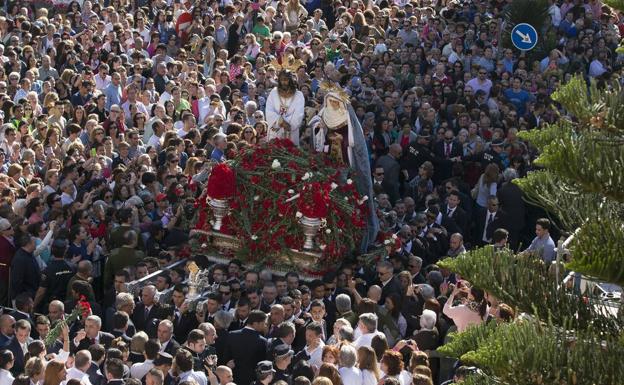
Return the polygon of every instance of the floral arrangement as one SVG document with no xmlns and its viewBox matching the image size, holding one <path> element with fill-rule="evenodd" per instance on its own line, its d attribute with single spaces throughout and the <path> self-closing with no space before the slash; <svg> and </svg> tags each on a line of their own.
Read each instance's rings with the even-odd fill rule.
<svg viewBox="0 0 624 385">
<path fill-rule="evenodd" d="M 219 165 L 214 166 L 208 180 L 207 191 L 209 197 L 213 199 L 227 199 L 233 197 L 236 193 L 236 177 L 232 168 L 228 165 L 224 163 L 217 164 Z"/>
<path fill-rule="evenodd" d="M 90 304 L 84 295 L 81 295 L 77 304 L 70 315 L 65 319 L 59 321 L 50 331 L 45 338 L 44 342 L 46 346 L 52 346 L 60 335 L 64 326 L 68 326 L 72 324 L 80 315 L 85 320 L 91 313 L 91 308 Z"/>
<path fill-rule="evenodd" d="M 347 178 L 346 171 L 323 155 L 304 152 L 288 140 L 274 140 L 268 143 L 244 149 L 230 163 L 235 172 L 236 184 L 234 196 L 230 200 L 230 212 L 224 219 L 220 233 L 235 236 L 242 245 L 233 255 L 245 262 L 271 266 L 276 256 L 287 255 L 293 251 L 301 250 L 304 240 L 303 230 L 299 222 L 303 216 L 321 219 L 322 225 L 315 240 L 321 254 L 316 271 L 305 271 L 309 274 L 320 274 L 334 268 L 338 262 L 358 248 L 366 225 L 365 219 L 368 213 L 367 197 L 359 194 L 352 180 Z M 209 229 L 210 214 L 206 215 L 199 212 L 196 229 Z M 206 204 L 198 202 L 197 207 L 205 210 Z M 219 180 L 213 171 L 214 184 Z M 210 190 L 207 194 L 212 197 Z"/>
<path fill-rule="evenodd" d="M 401 239 L 394 233 L 389 232 L 385 232 L 379 231 L 377 238 L 377 243 L 382 244 L 385 248 L 388 255 L 391 255 L 402 250 L 403 245 Z"/>
<path fill-rule="evenodd" d="M 329 205 L 331 202 L 329 195 L 330 191 L 329 187 L 318 182 L 304 184 L 298 199 L 298 207 L 302 215 L 309 218 L 314 218 L 323 219 L 327 217 Z"/>
</svg>

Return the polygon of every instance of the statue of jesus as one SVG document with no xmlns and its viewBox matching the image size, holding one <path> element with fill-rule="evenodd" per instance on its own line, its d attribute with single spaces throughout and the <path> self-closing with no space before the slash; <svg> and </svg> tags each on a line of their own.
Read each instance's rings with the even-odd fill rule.
<svg viewBox="0 0 624 385">
<path fill-rule="evenodd" d="M 266 102 L 266 118 L 268 125 L 268 133 L 267 138 L 269 141 L 276 138 L 286 138 L 291 140 L 295 145 L 299 146 L 299 132 L 305 113 L 305 102 L 304 97 L 301 91 L 297 90 L 295 79 L 291 71 L 287 70 L 282 70 L 278 77 L 278 85 L 274 88 L 270 92 Z"/>
</svg>

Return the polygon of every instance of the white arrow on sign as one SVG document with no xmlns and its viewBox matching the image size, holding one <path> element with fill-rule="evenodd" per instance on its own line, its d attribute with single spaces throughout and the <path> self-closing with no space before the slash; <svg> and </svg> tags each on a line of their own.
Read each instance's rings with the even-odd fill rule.
<svg viewBox="0 0 624 385">
<path fill-rule="evenodd" d="M 524 34 L 518 30 L 514 31 L 521 37 L 523 43 L 531 44 L 532 43 L 529 34 Z"/>
</svg>

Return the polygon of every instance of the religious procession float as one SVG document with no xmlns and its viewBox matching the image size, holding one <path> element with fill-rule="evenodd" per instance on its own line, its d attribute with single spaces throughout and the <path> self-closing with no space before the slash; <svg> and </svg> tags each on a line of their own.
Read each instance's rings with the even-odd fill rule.
<svg viewBox="0 0 624 385">
<path fill-rule="evenodd" d="M 197 201 L 197 221 L 191 233 L 194 247 L 214 262 L 225 262 L 233 258 L 241 260 L 247 267 L 268 268 L 278 273 L 284 273 L 292 269 L 309 277 L 319 276 L 338 267 L 343 259 L 367 252 L 378 239 L 378 224 L 372 200 L 370 164 L 362 130 L 345 94 L 338 86 L 324 85 L 325 97 L 322 110 L 310 121 L 312 139 L 308 148 L 295 145 L 283 128 L 291 113 L 288 105 L 277 106 L 274 119 L 282 135 L 265 143 L 243 149 L 231 160 L 214 166 L 208 180 L 207 189 Z"/>
</svg>

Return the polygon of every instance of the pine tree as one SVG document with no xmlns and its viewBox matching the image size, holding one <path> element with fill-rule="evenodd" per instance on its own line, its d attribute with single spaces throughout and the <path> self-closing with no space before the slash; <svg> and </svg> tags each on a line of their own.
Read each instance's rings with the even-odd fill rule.
<svg viewBox="0 0 624 385">
<path fill-rule="evenodd" d="M 487 291 L 526 316 L 509 324 L 484 324 L 454 335 L 452 341 L 438 349 L 440 353 L 460 359 L 464 363 L 478 366 L 485 374 L 472 376 L 465 384 L 536 384 L 603 385 L 624 383 L 624 337 L 622 333 L 624 321 L 619 314 L 613 314 L 601 299 L 590 293 L 577 293 L 561 284 L 561 277 L 548 270 L 539 259 L 527 254 L 514 254 L 509 250 L 496 250 L 490 246 L 469 252 L 464 256 L 439 262 L 442 266 L 456 272 L 476 286 Z M 542 168 L 515 182 L 520 186 L 529 202 L 539 205 L 555 218 L 565 232 L 575 235 L 568 246 L 572 259 L 558 270 L 571 270 L 600 281 L 624 285 L 624 90 L 616 82 L 600 88 L 593 83 L 589 84 L 581 77 L 575 77 L 551 96 L 568 112 L 554 124 L 522 133 L 521 137 L 536 147 L 541 152 L 535 163 Z M 624 1 L 614 0 L 607 3 L 624 8 Z"/>
</svg>

